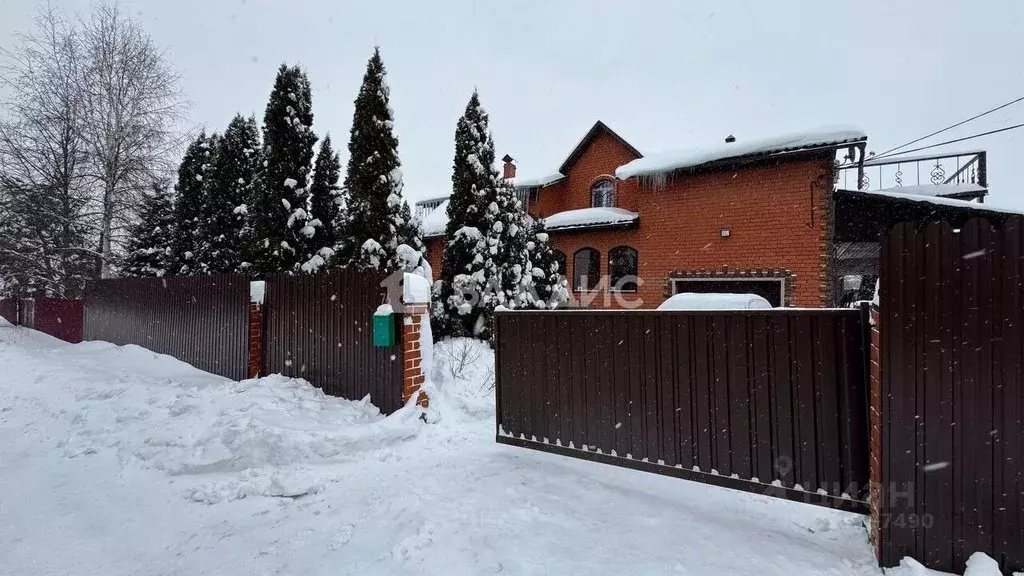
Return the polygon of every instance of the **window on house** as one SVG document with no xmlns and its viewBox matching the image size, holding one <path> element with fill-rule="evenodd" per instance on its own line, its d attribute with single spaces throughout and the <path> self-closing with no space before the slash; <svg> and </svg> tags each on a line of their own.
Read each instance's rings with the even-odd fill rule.
<svg viewBox="0 0 1024 576">
<path fill-rule="evenodd" d="M 553 255 L 558 267 L 557 273 L 564 276 L 566 273 L 566 257 L 565 253 L 557 249 L 553 251 Z"/>
<path fill-rule="evenodd" d="M 592 203 L 593 207 L 615 207 L 615 183 L 611 180 L 601 180 L 593 185 L 591 189 Z"/>
<path fill-rule="evenodd" d="M 574 256 L 574 279 L 573 284 L 574 290 L 579 291 L 591 290 L 597 287 L 600 280 L 600 254 L 597 250 L 590 248 L 583 248 L 576 252 Z"/>
<path fill-rule="evenodd" d="M 638 286 L 637 278 L 638 274 L 638 255 L 636 250 L 628 246 L 618 246 L 609 251 L 608 269 L 610 288 L 614 290 L 627 291 L 636 291 Z"/>
</svg>

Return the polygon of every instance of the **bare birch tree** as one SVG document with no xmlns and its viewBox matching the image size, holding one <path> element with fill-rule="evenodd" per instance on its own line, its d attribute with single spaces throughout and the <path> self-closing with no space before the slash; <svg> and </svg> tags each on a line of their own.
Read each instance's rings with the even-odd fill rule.
<svg viewBox="0 0 1024 576">
<path fill-rule="evenodd" d="M 16 48 L 0 50 L 0 85 L 5 96 L 0 109 L 0 244 L 0 270 L 7 291 L 17 290 L 57 296 L 75 297 L 81 293 L 95 255 L 87 246 L 90 229 L 88 207 L 90 191 L 85 176 L 86 152 L 81 130 L 84 103 L 80 88 L 81 60 L 80 39 L 68 20 L 49 6 L 37 13 L 32 31 L 18 36 Z"/>
<path fill-rule="evenodd" d="M 178 77 L 163 54 L 141 26 L 124 15 L 115 3 L 97 6 L 89 18 L 80 23 L 85 64 L 80 80 L 85 106 L 83 133 L 89 155 L 90 175 L 97 183 L 100 212 L 98 247 L 101 277 L 109 277 L 112 264 L 116 263 L 116 252 L 123 244 L 128 230 L 135 220 L 145 191 L 171 173 L 176 150 L 184 140 L 176 133 L 176 124 L 187 108 L 178 91 Z"/>
</svg>

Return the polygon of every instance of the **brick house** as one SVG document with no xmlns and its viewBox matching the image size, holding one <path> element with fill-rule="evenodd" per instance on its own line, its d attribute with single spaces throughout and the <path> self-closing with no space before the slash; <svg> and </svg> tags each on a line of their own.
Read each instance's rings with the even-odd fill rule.
<svg viewBox="0 0 1024 576">
<path fill-rule="evenodd" d="M 553 246 L 559 253 L 577 305 L 620 307 L 615 291 L 631 300 L 642 299 L 644 308 L 653 308 L 676 292 L 747 292 L 761 294 L 775 306 L 821 307 L 837 304 L 843 290 L 836 275 L 839 246 L 834 235 L 838 157 L 863 174 L 866 135 L 855 129 L 826 130 L 749 142 L 728 138 L 725 143 L 708 149 L 647 157 L 599 120 L 551 175 L 532 179 L 517 178 L 513 158 L 505 156 L 504 176 L 514 184 L 532 217 L 545 219 Z M 447 203 L 443 197 L 418 203 L 430 264 L 438 271 L 443 250 Z M 639 286 L 622 277 L 639 276 Z M 609 278 L 597 286 L 594 278 Z"/>
</svg>

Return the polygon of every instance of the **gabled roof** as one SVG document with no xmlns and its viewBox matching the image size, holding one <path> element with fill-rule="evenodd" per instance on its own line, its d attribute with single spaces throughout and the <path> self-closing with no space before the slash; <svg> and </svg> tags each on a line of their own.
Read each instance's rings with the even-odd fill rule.
<svg viewBox="0 0 1024 576">
<path fill-rule="evenodd" d="M 557 171 L 563 175 L 568 174 L 568 170 L 576 163 L 590 144 L 601 134 L 606 134 L 612 137 L 621 145 L 638 158 L 644 157 L 637 149 L 607 126 L 602 121 L 598 120 L 594 125 L 584 136 L 561 165 Z"/>
</svg>

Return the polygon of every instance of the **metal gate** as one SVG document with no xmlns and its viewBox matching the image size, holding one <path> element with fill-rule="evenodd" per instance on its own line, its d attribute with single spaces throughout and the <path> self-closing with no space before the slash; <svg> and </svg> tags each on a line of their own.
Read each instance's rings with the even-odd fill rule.
<svg viewBox="0 0 1024 576">
<path fill-rule="evenodd" d="M 496 315 L 497 437 L 498 442 L 795 500 L 865 512 L 868 474 L 866 310 L 775 310 L 733 312 L 607 311 L 501 312 Z"/>
<path fill-rule="evenodd" d="M 896 225 L 882 241 L 880 329 L 881 351 L 881 517 L 880 529 L 882 565 L 895 566 L 903 556 L 912 556 L 935 570 L 962 573 L 967 558 L 977 550 L 996 558 L 1004 571 L 1024 570 L 1024 336 L 1024 221 L 1011 217 L 998 229 L 982 218 L 969 221 L 959 230 L 945 223 L 933 223 L 922 229 L 909 224 Z"/>
</svg>

